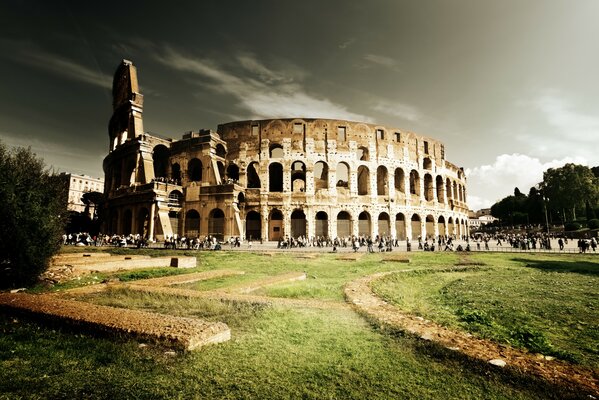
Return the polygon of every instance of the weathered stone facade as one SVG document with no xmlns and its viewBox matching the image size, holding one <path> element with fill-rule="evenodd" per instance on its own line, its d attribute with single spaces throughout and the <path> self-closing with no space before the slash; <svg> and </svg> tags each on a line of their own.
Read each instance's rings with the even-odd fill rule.
<svg viewBox="0 0 599 400">
<path fill-rule="evenodd" d="M 326 236 L 332 238 L 352 235 L 396 237 L 400 239 L 467 234 L 466 178 L 462 170 L 446 160 L 443 144 L 436 140 L 398 129 L 367 123 L 325 119 L 278 119 L 235 122 L 219 125 L 216 132 L 206 130 L 185 133 L 181 140 L 167 139 L 144 133 L 142 124 L 143 96 L 139 94 L 135 66 L 124 60 L 116 72 L 113 90 L 114 112 L 109 129 L 111 144 L 110 151 L 104 162 L 108 219 L 105 230 L 121 234 L 136 233 L 159 239 L 171 235 L 233 237 L 274 240 L 287 236 Z"/>
</svg>

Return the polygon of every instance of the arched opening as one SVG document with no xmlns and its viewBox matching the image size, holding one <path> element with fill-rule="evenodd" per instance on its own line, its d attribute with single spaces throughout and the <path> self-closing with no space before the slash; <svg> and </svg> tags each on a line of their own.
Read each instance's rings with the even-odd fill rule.
<svg viewBox="0 0 599 400">
<path fill-rule="evenodd" d="M 358 173 L 357 177 L 358 183 L 358 195 L 368 195 L 370 191 L 369 188 L 370 184 L 369 169 L 365 166 L 362 165 L 358 167 Z"/>
<path fill-rule="evenodd" d="M 132 232 L 132 211 L 131 209 L 127 209 L 124 213 L 123 223 L 122 228 L 122 234 L 127 235 L 131 234 Z"/>
<path fill-rule="evenodd" d="M 225 167 L 223 162 L 221 161 L 217 161 L 217 165 L 219 176 L 221 181 L 221 185 L 225 183 Z"/>
<path fill-rule="evenodd" d="M 449 178 L 447 178 L 446 181 L 446 196 L 448 200 L 451 200 L 453 198 L 452 191 L 452 187 L 451 182 Z"/>
<path fill-rule="evenodd" d="M 395 187 L 396 192 L 404 193 L 405 195 L 405 175 L 403 169 L 399 168 L 396 168 L 395 171 L 394 181 Z"/>
<path fill-rule="evenodd" d="M 220 143 L 216 145 L 215 152 L 218 157 L 225 158 L 226 156 L 226 151 L 225 147 L 221 144 Z"/>
<path fill-rule="evenodd" d="M 440 204 L 441 203 L 445 202 L 444 187 L 443 179 L 439 174 L 436 178 L 436 192 L 437 200 Z"/>
<path fill-rule="evenodd" d="M 185 215 L 185 236 L 191 238 L 195 238 L 199 237 L 200 233 L 200 216 L 197 210 L 191 209 Z"/>
<path fill-rule="evenodd" d="M 434 237 L 434 217 L 431 215 L 427 215 L 425 221 L 425 231 L 426 229 L 425 236 L 426 238 L 430 238 Z"/>
<path fill-rule="evenodd" d="M 328 217 L 327 213 L 323 211 L 320 211 L 316 213 L 315 220 L 315 235 L 317 236 L 324 237 L 328 237 Z"/>
<path fill-rule="evenodd" d="M 239 167 L 234 163 L 230 163 L 227 168 L 226 173 L 227 178 L 233 182 L 237 182 L 239 179 Z"/>
<path fill-rule="evenodd" d="M 153 162 L 154 174 L 156 178 L 160 177 L 165 178 L 167 177 L 167 169 L 169 162 L 169 157 L 170 153 L 167 147 L 163 145 L 158 145 L 154 147 L 152 156 Z"/>
<path fill-rule="evenodd" d="M 458 185 L 458 189 L 459 201 L 462 202 L 464 201 L 463 194 L 462 185 Z"/>
<path fill-rule="evenodd" d="M 423 160 L 423 169 L 427 170 L 431 170 L 432 168 L 432 162 L 430 158 L 426 157 Z"/>
<path fill-rule="evenodd" d="M 261 234 L 261 217 L 259 212 L 255 211 L 249 211 L 246 216 L 246 231 L 245 235 L 246 239 L 251 240 L 258 240 L 262 237 Z"/>
<path fill-rule="evenodd" d="M 306 217 L 304 211 L 300 209 L 297 209 L 292 212 L 291 217 L 291 237 L 296 238 L 306 235 Z"/>
<path fill-rule="evenodd" d="M 404 214 L 400 213 L 396 214 L 395 226 L 396 230 L 396 236 L 398 240 L 406 240 L 406 223 Z"/>
<path fill-rule="evenodd" d="M 371 218 L 369 213 L 365 211 L 364 211 L 359 214 L 358 219 L 358 235 L 361 236 L 370 236 L 371 232 Z"/>
<path fill-rule="evenodd" d="M 386 167 L 384 166 L 379 166 L 377 169 L 377 195 L 381 196 L 385 196 L 389 194 L 388 191 L 388 172 Z"/>
<path fill-rule="evenodd" d="M 432 201 L 434 196 L 433 185 L 433 180 L 431 175 L 429 174 L 425 174 L 424 179 L 424 196 L 426 201 Z"/>
<path fill-rule="evenodd" d="M 202 180 L 203 168 L 202 164 L 200 160 L 196 158 L 192 158 L 188 163 L 188 177 L 190 181 L 192 181 L 197 182 Z"/>
<path fill-rule="evenodd" d="M 245 194 L 243 192 L 239 192 L 241 193 L 238 193 L 237 199 L 237 203 L 240 204 L 245 202 Z"/>
<path fill-rule="evenodd" d="M 351 215 L 345 211 L 340 211 L 337 216 L 337 237 L 341 238 L 343 237 L 347 237 L 351 236 L 352 232 L 352 224 Z"/>
<path fill-rule="evenodd" d="M 269 157 L 272 158 L 282 158 L 284 157 L 284 153 L 283 148 L 280 144 L 274 144 L 269 147 Z"/>
<path fill-rule="evenodd" d="M 328 189 L 328 183 L 329 175 L 328 177 L 329 172 L 328 165 L 324 162 L 320 161 L 314 164 L 314 187 L 316 191 L 320 189 Z"/>
<path fill-rule="evenodd" d="M 169 211 L 168 216 L 171 225 L 172 231 L 173 233 L 180 234 L 179 229 L 179 215 L 180 213 L 176 211 Z"/>
<path fill-rule="evenodd" d="M 294 161 L 291 166 L 291 186 L 292 192 L 305 192 L 306 183 L 305 180 L 306 171 L 306 167 L 304 163 L 300 161 Z"/>
<path fill-rule="evenodd" d="M 171 178 L 177 182 L 177 184 L 180 184 L 181 182 L 181 169 L 180 164 L 176 163 L 173 163 L 171 167 Z"/>
<path fill-rule="evenodd" d="M 379 236 L 383 237 L 387 237 L 390 236 L 390 218 L 388 214 L 389 213 L 383 212 L 379 214 L 378 219 L 378 232 Z"/>
<path fill-rule="evenodd" d="M 449 217 L 448 220 L 448 235 L 454 235 L 455 233 L 455 228 L 454 221 L 452 217 Z"/>
<path fill-rule="evenodd" d="M 269 192 L 283 192 L 283 166 L 279 163 L 276 162 L 269 165 Z"/>
<path fill-rule="evenodd" d="M 149 212 L 147 208 L 142 208 L 138 211 L 137 222 L 137 233 L 141 235 L 141 237 L 145 238 L 149 237 L 149 223 L 150 221 L 149 216 Z"/>
<path fill-rule="evenodd" d="M 342 162 L 337 165 L 336 174 L 336 187 L 341 188 L 349 188 L 349 167 L 346 163 Z"/>
<path fill-rule="evenodd" d="M 247 169 L 247 188 L 260 188 L 261 186 L 260 178 L 257 172 L 257 168 L 258 164 L 257 162 L 253 162 L 251 163 L 250 163 Z"/>
<path fill-rule="evenodd" d="M 174 190 L 169 193 L 168 197 L 167 206 L 170 207 L 180 207 L 182 203 L 183 199 L 183 195 L 181 191 L 177 190 Z"/>
<path fill-rule="evenodd" d="M 421 217 L 417 214 L 413 214 L 412 219 L 411 217 L 412 238 L 414 239 L 421 238 L 422 236 Z"/>
<path fill-rule="evenodd" d="M 110 220 L 109 233 L 113 234 L 117 234 L 118 233 L 118 229 L 119 215 L 118 211 L 114 209 L 111 209 L 110 212 L 111 215 Z"/>
<path fill-rule="evenodd" d="M 446 226 L 445 219 L 443 216 L 439 216 L 438 221 L 438 227 L 439 235 L 441 236 L 445 236 L 446 232 Z"/>
<path fill-rule="evenodd" d="M 269 240 L 276 241 L 283 237 L 284 232 L 283 231 L 283 215 L 281 211 L 277 209 L 273 209 L 270 214 L 269 219 Z"/>
<path fill-rule="evenodd" d="M 418 172 L 416 170 L 412 170 L 410 173 L 410 194 L 418 196 L 420 196 L 420 180 Z"/>
<path fill-rule="evenodd" d="M 362 146 L 358 148 L 356 153 L 357 155 L 357 159 L 361 161 L 369 161 L 369 152 L 367 148 Z"/>
<path fill-rule="evenodd" d="M 225 216 L 223 211 L 218 208 L 214 208 L 216 209 L 211 210 L 209 214 L 208 226 L 209 230 L 209 235 L 215 236 L 217 240 L 224 240 L 225 224 Z"/>
</svg>

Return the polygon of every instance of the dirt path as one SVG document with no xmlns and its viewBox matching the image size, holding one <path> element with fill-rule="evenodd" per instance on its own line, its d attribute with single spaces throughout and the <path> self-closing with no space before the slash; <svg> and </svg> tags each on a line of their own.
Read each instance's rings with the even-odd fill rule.
<svg viewBox="0 0 599 400">
<path fill-rule="evenodd" d="M 376 274 L 361 278 L 346 285 L 345 290 L 345 295 L 348 302 L 354 305 L 357 311 L 373 319 L 380 325 L 386 325 L 406 331 L 418 336 L 424 340 L 430 340 L 438 343 L 449 349 L 462 352 L 470 357 L 497 365 L 512 368 L 524 373 L 537 375 L 548 381 L 573 387 L 580 387 L 595 394 L 599 394 L 599 377 L 596 371 L 582 367 L 573 365 L 560 360 L 549 360 L 543 357 L 487 340 L 476 338 L 466 332 L 454 331 L 433 322 L 406 313 L 376 296 L 372 291 L 370 285 L 374 281 L 392 273 L 403 273 L 407 271 L 399 271 Z"/>
</svg>

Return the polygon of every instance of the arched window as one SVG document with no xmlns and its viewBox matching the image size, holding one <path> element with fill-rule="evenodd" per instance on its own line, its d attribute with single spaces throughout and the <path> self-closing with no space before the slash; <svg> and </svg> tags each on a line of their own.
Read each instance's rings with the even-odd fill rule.
<svg viewBox="0 0 599 400">
<path fill-rule="evenodd" d="M 315 190 L 324 189 L 328 189 L 328 165 L 324 162 L 320 161 L 314 164 L 314 184 Z"/>
<path fill-rule="evenodd" d="M 179 191 L 178 190 L 174 190 L 169 193 L 168 198 L 168 204 L 167 202 L 168 207 L 180 207 L 182 203 L 183 198 L 183 194 Z"/>
<path fill-rule="evenodd" d="M 363 161 L 369 161 L 369 153 L 368 148 L 362 146 L 357 149 L 357 159 Z"/>
<path fill-rule="evenodd" d="M 398 213 L 395 218 L 396 238 L 400 240 L 405 240 L 406 238 L 406 223 L 404 214 L 400 213 Z"/>
<path fill-rule="evenodd" d="M 181 168 L 179 164 L 178 163 L 174 163 L 171 167 L 171 178 L 175 180 L 178 184 L 180 184 L 181 178 Z"/>
<path fill-rule="evenodd" d="M 444 184 L 443 179 L 439 174 L 436 178 L 436 193 L 437 201 L 442 204 L 445 200 L 444 189 Z"/>
<path fill-rule="evenodd" d="M 193 209 L 188 211 L 185 215 L 185 235 L 191 238 L 198 237 L 200 233 L 200 217 L 199 212 Z"/>
<path fill-rule="evenodd" d="M 320 211 L 316 213 L 315 220 L 315 235 L 317 236 L 324 237 L 328 237 L 328 217 L 327 213 L 323 211 Z"/>
<path fill-rule="evenodd" d="M 292 192 L 304 192 L 306 185 L 305 179 L 306 171 L 306 167 L 304 163 L 300 161 L 296 161 L 292 163 L 291 170 L 291 183 L 292 187 L 291 188 Z"/>
<path fill-rule="evenodd" d="M 248 165 L 247 172 L 246 171 L 247 177 L 247 188 L 260 188 L 261 184 L 259 176 L 257 172 L 258 163 L 257 162 L 253 162 Z"/>
<path fill-rule="evenodd" d="M 255 240 L 261 238 L 261 218 L 260 214 L 256 211 L 249 211 L 246 216 L 246 239 L 250 240 L 251 239 Z"/>
<path fill-rule="evenodd" d="M 432 168 L 432 162 L 430 158 L 426 157 L 423 160 L 423 169 L 427 170 L 431 170 Z"/>
<path fill-rule="evenodd" d="M 369 213 L 365 211 L 364 211 L 359 214 L 358 218 L 359 222 L 358 229 L 358 235 L 361 236 L 370 236 L 371 226 L 371 218 Z"/>
<path fill-rule="evenodd" d="M 395 171 L 394 181 L 395 185 L 395 190 L 401 193 L 405 193 L 405 177 L 403 169 L 399 168 L 396 168 Z"/>
<path fill-rule="evenodd" d="M 297 209 L 292 212 L 291 217 L 291 237 L 296 238 L 306 235 L 306 217 L 304 211 L 300 209 Z"/>
<path fill-rule="evenodd" d="M 431 175 L 427 173 L 424 177 L 424 196 L 427 201 L 432 201 L 433 199 L 433 180 Z"/>
<path fill-rule="evenodd" d="M 215 151 L 217 156 L 223 158 L 227 157 L 226 156 L 226 151 L 225 147 L 221 144 L 220 143 L 216 145 L 216 147 Z"/>
<path fill-rule="evenodd" d="M 421 217 L 417 214 L 413 214 L 412 219 L 411 217 L 412 238 L 416 239 L 422 236 Z"/>
<path fill-rule="evenodd" d="M 410 192 L 411 194 L 419 196 L 420 194 L 420 180 L 418 172 L 416 170 L 412 170 L 410 173 Z"/>
<path fill-rule="evenodd" d="M 153 161 L 154 173 L 155 177 L 162 177 L 167 178 L 167 169 L 169 157 L 170 152 L 166 146 L 162 145 L 157 145 L 153 150 L 153 155 L 152 153 Z"/>
<path fill-rule="evenodd" d="M 337 216 L 337 236 L 340 238 L 349 237 L 352 233 L 352 222 L 351 215 L 345 211 L 340 211 Z"/>
<path fill-rule="evenodd" d="M 284 157 L 284 153 L 283 148 L 280 144 L 274 144 L 270 146 L 269 150 L 269 154 L 270 158 L 282 158 Z"/>
<path fill-rule="evenodd" d="M 370 182 L 369 169 L 364 165 L 358 167 L 358 195 L 368 195 L 370 192 Z"/>
<path fill-rule="evenodd" d="M 188 177 L 190 181 L 192 181 L 197 182 L 202 180 L 202 176 L 203 168 L 202 164 L 200 160 L 196 158 L 194 158 L 189 161 L 188 166 Z"/>
<path fill-rule="evenodd" d="M 214 208 L 216 209 L 211 210 L 209 214 L 209 219 L 208 224 L 209 230 L 208 234 L 215 237 L 219 240 L 224 240 L 225 224 L 225 216 L 223 211 L 218 208 Z"/>
<path fill-rule="evenodd" d="M 279 163 L 271 163 L 269 166 L 269 192 L 283 192 L 283 166 Z"/>
<path fill-rule="evenodd" d="M 239 167 L 235 164 L 234 163 L 230 163 L 227 168 L 226 172 L 227 178 L 232 180 L 236 183 L 239 179 Z"/>
<path fill-rule="evenodd" d="M 377 169 L 377 195 L 381 196 L 382 195 L 388 195 L 388 177 L 387 168 L 384 166 L 379 166 Z"/>
<path fill-rule="evenodd" d="M 390 234 L 390 219 L 389 215 L 385 212 L 383 212 L 379 214 L 378 219 L 378 232 L 379 236 L 384 237 L 389 236 Z"/>
<path fill-rule="evenodd" d="M 337 165 L 336 174 L 336 187 L 345 188 L 349 188 L 349 167 L 346 163 L 342 162 Z"/>
</svg>

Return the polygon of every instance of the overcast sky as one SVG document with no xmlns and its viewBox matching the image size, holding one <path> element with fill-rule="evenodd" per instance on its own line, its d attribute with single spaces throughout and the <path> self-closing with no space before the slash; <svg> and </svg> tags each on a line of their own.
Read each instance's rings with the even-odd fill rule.
<svg viewBox="0 0 599 400">
<path fill-rule="evenodd" d="M 29 146 L 57 170 L 103 177 L 102 161 L 108 150 L 107 124 L 111 114 L 111 85 L 113 72 L 123 57 L 135 63 L 144 97 L 144 130 L 179 139 L 184 131 L 208 128 L 215 130 L 217 124 L 242 119 L 284 117 L 324 117 L 367 121 L 414 131 L 444 141 L 448 160 L 467 169 L 470 209 L 480 209 L 513 192 L 516 185 L 524 192 L 541 180 L 543 170 L 570 162 L 599 166 L 599 0 L 391 1 L 310 0 L 149 2 L 135 1 L 27 1 L 3 0 L 0 5 L 0 139 L 11 146 Z"/>
</svg>

